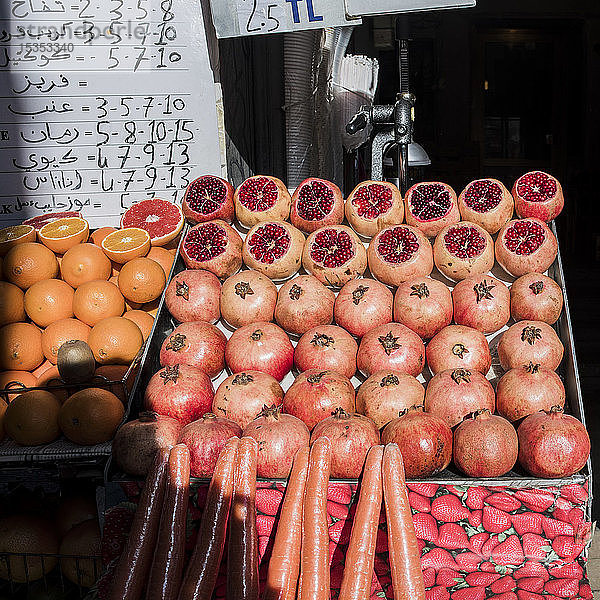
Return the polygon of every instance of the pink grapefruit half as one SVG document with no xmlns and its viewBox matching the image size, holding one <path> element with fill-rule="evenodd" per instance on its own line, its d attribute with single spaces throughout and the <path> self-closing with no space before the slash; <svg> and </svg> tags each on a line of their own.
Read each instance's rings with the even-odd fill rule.
<svg viewBox="0 0 600 600">
<path fill-rule="evenodd" d="M 152 246 L 164 246 L 177 237 L 183 228 L 184 218 L 180 207 L 169 201 L 155 198 L 140 201 L 132 206 L 122 215 L 120 224 L 121 228 L 135 227 L 146 230 L 150 236 Z"/>
</svg>

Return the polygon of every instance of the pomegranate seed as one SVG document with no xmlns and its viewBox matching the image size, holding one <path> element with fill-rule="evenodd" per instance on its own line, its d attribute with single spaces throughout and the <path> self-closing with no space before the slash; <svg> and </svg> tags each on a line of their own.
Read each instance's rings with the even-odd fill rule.
<svg viewBox="0 0 600 600">
<path fill-rule="evenodd" d="M 503 194 L 501 187 L 495 182 L 485 179 L 472 182 L 467 188 L 464 195 L 464 201 L 467 206 L 476 212 L 483 213 L 493 210 L 500 204 Z"/>
<path fill-rule="evenodd" d="M 215 223 L 208 223 L 190 230 L 187 235 L 184 244 L 188 255 L 199 261 L 207 261 L 225 252 L 227 244 L 227 236 L 225 230 Z"/>
<path fill-rule="evenodd" d="M 285 255 L 289 249 L 291 242 L 291 238 L 285 228 L 272 222 L 257 229 L 253 234 L 248 241 L 249 252 L 258 260 L 267 264 L 271 264 Z"/>
<path fill-rule="evenodd" d="M 273 207 L 277 200 L 279 195 L 277 186 L 272 180 L 267 177 L 254 177 L 243 182 L 239 189 L 238 196 L 240 203 L 249 210 L 258 212 L 267 210 Z"/>
<path fill-rule="evenodd" d="M 217 178 L 212 176 L 204 176 L 195 180 L 188 189 L 186 197 L 187 202 L 191 209 L 201 214 L 209 214 L 214 212 L 226 201 L 227 189 L 223 182 Z"/>
<path fill-rule="evenodd" d="M 557 187 L 556 180 L 552 177 L 545 173 L 537 171 L 528 173 L 519 178 L 517 185 L 517 192 L 519 196 L 530 202 L 543 202 L 555 196 L 557 192 Z"/>
<path fill-rule="evenodd" d="M 380 236 L 378 242 L 377 250 L 380 256 L 388 262 L 396 264 L 408 261 L 419 249 L 419 243 L 416 235 L 411 231 L 401 226 L 399 227 L 391 228 L 383 232 Z"/>
<path fill-rule="evenodd" d="M 465 226 L 457 226 L 449 229 L 444 236 L 444 242 L 447 249 L 450 253 L 462 259 L 469 258 L 473 258 L 482 254 L 486 246 L 486 240 L 475 227 Z"/>
<path fill-rule="evenodd" d="M 390 188 L 381 184 L 365 184 L 356 190 L 352 199 L 352 205 L 357 207 L 357 214 L 366 219 L 377 219 L 380 215 L 389 211 L 392 207 L 392 192 Z"/>
<path fill-rule="evenodd" d="M 310 250 L 310 255 L 313 261 L 324 266 L 329 268 L 341 266 L 350 260 L 355 254 L 352 240 L 347 232 L 334 229 L 325 229 L 320 231 L 316 234 Z"/>
<path fill-rule="evenodd" d="M 297 205 L 297 210 L 299 217 L 307 221 L 320 220 L 324 218 L 332 211 L 334 204 L 334 193 L 326 184 L 320 181 L 311 181 L 302 185 L 299 194 L 299 201 Z"/>
<path fill-rule="evenodd" d="M 450 212 L 452 205 L 450 194 L 447 188 L 443 184 L 435 183 L 433 184 L 422 184 L 415 187 L 411 193 L 409 201 L 411 213 L 419 220 L 424 221 L 439 219 L 443 217 Z"/>
<path fill-rule="evenodd" d="M 515 221 L 513 225 L 506 230 L 504 236 L 504 241 L 506 246 L 510 251 L 520 255 L 529 255 L 536 251 L 542 244 L 545 240 L 545 233 L 543 229 L 539 224 L 532 221 L 524 220 L 522 221 Z"/>
</svg>

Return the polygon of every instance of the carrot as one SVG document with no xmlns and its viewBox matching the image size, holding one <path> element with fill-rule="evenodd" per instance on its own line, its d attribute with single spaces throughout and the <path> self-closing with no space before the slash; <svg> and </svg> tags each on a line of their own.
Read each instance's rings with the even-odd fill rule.
<svg viewBox="0 0 600 600">
<path fill-rule="evenodd" d="M 339 600 L 368 600 L 370 596 L 375 554 L 375 550 L 383 492 L 382 487 L 382 462 L 384 447 L 379 445 L 371 448 L 368 453 L 366 458 L 358 503 L 352 527 L 350 540 L 346 555 L 344 572 L 339 596 Z"/>
<path fill-rule="evenodd" d="M 308 446 L 297 450 L 282 506 L 267 574 L 266 587 L 263 600 L 295 600 L 300 566 L 302 530 L 302 520 L 303 504 L 308 465 L 309 450 Z"/>
<path fill-rule="evenodd" d="M 239 443 L 233 497 L 230 512 L 227 570 L 227 600 L 257 600 L 259 595 L 259 581 L 258 538 L 256 522 L 256 508 L 255 504 L 256 486 L 257 452 L 257 444 L 255 440 L 249 437 L 243 437 Z"/>
<path fill-rule="evenodd" d="M 326 508 L 331 460 L 331 446 L 328 438 L 323 437 L 314 440 L 310 453 L 308 471 L 304 501 L 302 525 L 301 574 L 298 600 L 329 600 L 330 594 L 329 563 L 329 540 Z"/>
<path fill-rule="evenodd" d="M 148 577 L 159 528 L 160 518 L 166 485 L 167 466 L 170 448 L 166 448 L 157 452 L 151 469 L 142 490 L 125 548 L 113 573 L 108 600 L 139 600 L 142 596 Z"/>
<path fill-rule="evenodd" d="M 394 600 L 425 600 L 425 593 L 420 560 L 420 554 L 416 537 L 407 493 L 402 455 L 398 446 L 392 443 L 385 446 L 383 457 L 383 488 L 387 522 L 387 527 L 392 583 L 394 591 Z"/>
<path fill-rule="evenodd" d="M 212 476 L 194 550 L 187 568 L 179 594 L 178 600 L 207 600 L 211 599 L 224 549 L 228 515 L 230 509 L 235 473 L 235 461 L 237 454 L 239 439 L 235 437 L 228 440 L 219 457 Z"/>
</svg>

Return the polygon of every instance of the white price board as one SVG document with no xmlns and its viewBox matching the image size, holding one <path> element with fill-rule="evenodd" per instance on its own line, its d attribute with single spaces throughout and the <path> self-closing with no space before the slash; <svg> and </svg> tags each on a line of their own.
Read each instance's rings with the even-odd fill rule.
<svg viewBox="0 0 600 600">
<path fill-rule="evenodd" d="M 179 202 L 188 183 L 204 173 L 221 174 L 221 165 L 214 90 L 200 5 L 198 0 L 1 0 L 0 19 L 0 218 L 3 225 L 20 222 L 27 217 L 53 211 L 80 210 L 93 226 L 114 224 L 118 215 L 135 201 L 154 196 Z"/>
</svg>

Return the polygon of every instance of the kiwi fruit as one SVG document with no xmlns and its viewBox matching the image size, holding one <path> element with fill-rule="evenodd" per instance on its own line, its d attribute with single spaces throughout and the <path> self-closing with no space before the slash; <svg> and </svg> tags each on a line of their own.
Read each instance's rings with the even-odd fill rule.
<svg viewBox="0 0 600 600">
<path fill-rule="evenodd" d="M 57 357 L 57 367 L 62 380 L 66 383 L 84 383 L 90 381 L 94 374 L 96 368 L 96 364 L 92 350 L 86 342 L 79 340 L 71 340 L 63 343 L 58 350 Z"/>
</svg>

